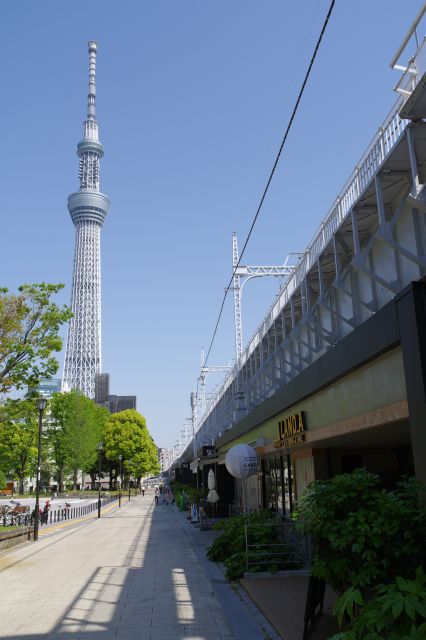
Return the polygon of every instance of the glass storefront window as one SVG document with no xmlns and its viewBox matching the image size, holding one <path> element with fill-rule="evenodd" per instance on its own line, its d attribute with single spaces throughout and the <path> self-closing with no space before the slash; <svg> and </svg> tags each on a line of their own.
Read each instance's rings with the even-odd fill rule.
<svg viewBox="0 0 426 640">
<path fill-rule="evenodd" d="M 270 458 L 263 458 L 262 463 L 262 505 L 264 509 L 269 509 L 275 513 L 288 514 L 293 511 L 294 497 L 294 489 L 292 465 L 290 456 L 283 455 Z"/>
<path fill-rule="evenodd" d="M 278 456 L 271 458 L 266 458 L 262 460 L 262 478 L 263 500 L 263 507 L 275 512 L 283 514 L 287 514 L 291 513 L 293 504 L 292 495 L 292 480 L 291 469 L 289 466 L 289 456 Z"/>
</svg>

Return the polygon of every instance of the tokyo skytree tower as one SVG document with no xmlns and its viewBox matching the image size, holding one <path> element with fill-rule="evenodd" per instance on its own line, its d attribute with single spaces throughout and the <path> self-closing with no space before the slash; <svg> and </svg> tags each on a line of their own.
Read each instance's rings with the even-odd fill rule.
<svg viewBox="0 0 426 640">
<path fill-rule="evenodd" d="M 95 118 L 96 81 L 95 83 L 97 43 L 92 41 L 88 43 L 89 55 L 89 82 L 87 118 L 84 122 L 83 138 L 78 145 L 80 189 L 68 197 L 68 208 L 76 230 L 71 301 L 72 316 L 68 333 L 62 382 L 62 390 L 78 389 L 91 399 L 95 397 L 95 374 L 101 373 L 101 289 L 100 236 L 101 228 L 109 209 L 109 199 L 100 192 L 100 159 L 103 155 L 103 148 L 98 136 L 98 123 Z"/>
</svg>

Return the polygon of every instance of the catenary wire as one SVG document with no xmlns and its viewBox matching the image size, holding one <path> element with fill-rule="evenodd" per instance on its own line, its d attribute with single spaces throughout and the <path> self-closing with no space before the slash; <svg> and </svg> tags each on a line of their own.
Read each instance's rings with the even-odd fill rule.
<svg viewBox="0 0 426 640">
<path fill-rule="evenodd" d="M 204 365 L 206 365 L 210 355 L 214 342 L 222 315 L 227 295 L 233 281 L 236 271 L 239 266 L 249 241 L 263 205 L 287 139 L 299 106 L 303 94 L 307 83 L 316 57 L 335 4 L 335 0 L 332 0 L 325 19 L 318 39 L 296 101 L 288 124 L 268 179 L 252 222 L 237 263 L 234 268 L 233 272 L 224 294 L 216 323 L 207 354 L 205 358 Z"/>
</svg>

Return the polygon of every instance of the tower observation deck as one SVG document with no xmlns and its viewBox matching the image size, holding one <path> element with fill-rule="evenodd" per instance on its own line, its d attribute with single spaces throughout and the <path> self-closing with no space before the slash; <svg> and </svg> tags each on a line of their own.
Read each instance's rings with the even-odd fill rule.
<svg viewBox="0 0 426 640">
<path fill-rule="evenodd" d="M 80 189 L 68 197 L 68 208 L 76 230 L 71 302 L 73 316 L 70 322 L 67 340 L 62 383 L 62 390 L 78 389 L 91 399 L 95 397 L 95 375 L 101 371 L 101 289 L 100 236 L 101 228 L 109 209 L 109 198 L 100 192 L 100 160 L 103 155 L 103 147 L 99 140 L 99 128 L 96 119 L 96 59 L 98 44 L 92 40 L 88 43 L 89 57 L 89 82 L 87 116 L 83 126 L 83 138 L 78 145 Z"/>
</svg>

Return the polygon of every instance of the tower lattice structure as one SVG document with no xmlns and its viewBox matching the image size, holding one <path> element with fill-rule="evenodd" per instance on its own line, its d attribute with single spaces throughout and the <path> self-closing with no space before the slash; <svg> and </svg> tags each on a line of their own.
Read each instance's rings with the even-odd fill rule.
<svg viewBox="0 0 426 640">
<path fill-rule="evenodd" d="M 98 44 L 92 40 L 88 45 L 89 53 L 89 81 L 87 117 L 84 123 L 83 138 L 78 145 L 80 189 L 68 197 L 68 208 L 76 230 L 71 302 L 73 316 L 70 322 L 67 340 L 62 383 L 62 390 L 78 389 L 91 399 L 95 397 L 95 375 L 101 372 L 101 285 L 100 236 L 101 228 L 109 209 L 109 198 L 100 192 L 100 160 L 103 155 L 103 147 L 99 140 L 99 127 L 95 117 L 96 81 L 96 59 Z"/>
</svg>

